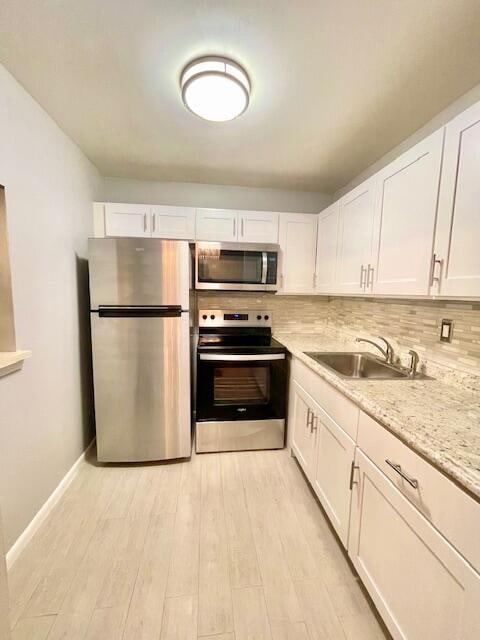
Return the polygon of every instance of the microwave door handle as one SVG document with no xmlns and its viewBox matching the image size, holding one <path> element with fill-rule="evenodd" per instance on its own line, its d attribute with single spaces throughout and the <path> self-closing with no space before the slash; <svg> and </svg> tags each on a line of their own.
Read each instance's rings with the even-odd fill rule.
<svg viewBox="0 0 480 640">
<path fill-rule="evenodd" d="M 249 362 L 264 361 L 285 360 L 285 353 L 269 354 L 209 354 L 201 353 L 199 357 L 201 361 L 217 361 L 215 362 L 229 361 L 238 362 L 242 361 Z"/>
<path fill-rule="evenodd" d="M 268 267 L 267 252 L 263 251 L 262 254 L 262 278 L 261 283 L 266 285 L 267 281 L 267 275 Z"/>
</svg>

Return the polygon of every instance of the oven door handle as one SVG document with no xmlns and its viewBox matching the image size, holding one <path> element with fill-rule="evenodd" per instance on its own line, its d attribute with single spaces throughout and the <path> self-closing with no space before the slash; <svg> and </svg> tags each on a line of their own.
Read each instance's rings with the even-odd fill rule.
<svg viewBox="0 0 480 640">
<path fill-rule="evenodd" d="M 267 256 L 267 252 L 263 251 L 262 254 L 262 277 L 261 282 L 262 284 L 266 284 L 267 282 L 268 262 Z"/>
<path fill-rule="evenodd" d="M 240 361 L 250 362 L 261 361 L 285 360 L 285 353 L 269 354 L 223 354 L 208 354 L 200 353 L 200 360 L 207 361 L 231 361 L 235 362 Z"/>
</svg>

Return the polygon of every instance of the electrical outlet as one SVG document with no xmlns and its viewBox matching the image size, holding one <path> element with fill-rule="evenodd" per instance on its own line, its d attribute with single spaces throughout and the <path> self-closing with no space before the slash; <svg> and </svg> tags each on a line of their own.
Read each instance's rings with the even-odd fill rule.
<svg viewBox="0 0 480 640">
<path fill-rule="evenodd" d="M 440 341 L 451 343 L 453 336 L 453 320 L 446 319 L 442 319 L 441 326 Z"/>
</svg>

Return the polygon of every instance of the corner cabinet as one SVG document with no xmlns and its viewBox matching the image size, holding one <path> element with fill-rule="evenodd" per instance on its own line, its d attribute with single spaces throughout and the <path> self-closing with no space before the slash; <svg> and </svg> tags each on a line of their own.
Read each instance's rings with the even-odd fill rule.
<svg viewBox="0 0 480 640">
<path fill-rule="evenodd" d="M 317 228 L 317 216 L 310 214 L 285 213 L 280 216 L 279 231 L 279 241 L 281 254 L 280 267 L 280 286 L 279 293 L 288 294 L 314 294 L 314 286 Z"/>
<path fill-rule="evenodd" d="M 337 255 L 339 210 L 338 201 L 317 215 L 317 243 L 316 256 L 315 279 L 315 292 L 321 294 L 335 293 L 335 288 Z"/>
<path fill-rule="evenodd" d="M 337 294 L 363 294 L 371 291 L 372 281 L 371 277 L 372 269 L 372 252 L 374 213 L 375 177 L 373 177 L 351 191 L 338 202 L 339 216 L 338 253 L 335 289 Z"/>
<path fill-rule="evenodd" d="M 407 151 L 377 174 L 376 185 L 373 253 L 375 257 L 368 276 L 374 294 L 428 296 L 430 286 L 431 264 L 436 218 L 444 133 L 441 129 Z"/>
<path fill-rule="evenodd" d="M 443 296 L 468 297 L 480 297 L 480 215 L 479 211 L 480 193 L 480 103 L 477 103 L 447 124 L 445 131 L 445 147 L 440 192 L 434 268 L 432 293 L 437 293 Z"/>
<path fill-rule="evenodd" d="M 361 450 L 357 449 L 355 461 L 355 474 L 348 553 L 358 573 L 395 640 L 423 640 L 430 637 L 439 640 L 472 640 L 480 638 L 480 577 L 449 543 L 400 492 Z"/>
</svg>

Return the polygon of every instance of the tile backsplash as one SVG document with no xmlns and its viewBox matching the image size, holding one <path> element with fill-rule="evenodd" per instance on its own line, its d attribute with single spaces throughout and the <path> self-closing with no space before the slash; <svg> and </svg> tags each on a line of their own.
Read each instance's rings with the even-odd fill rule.
<svg viewBox="0 0 480 640">
<path fill-rule="evenodd" d="M 361 298 L 330 298 L 319 296 L 282 296 L 237 292 L 198 292 L 198 308 L 262 308 L 272 312 L 274 330 L 278 332 L 292 332 L 313 333 L 327 329 L 337 329 L 352 335 L 378 336 L 385 335 L 401 353 L 413 349 L 419 352 L 422 359 L 480 375 L 480 302 L 456 302 L 421 300 L 400 300 Z M 440 342 L 439 337 L 442 318 L 453 320 L 453 341 L 449 343 Z"/>
</svg>

